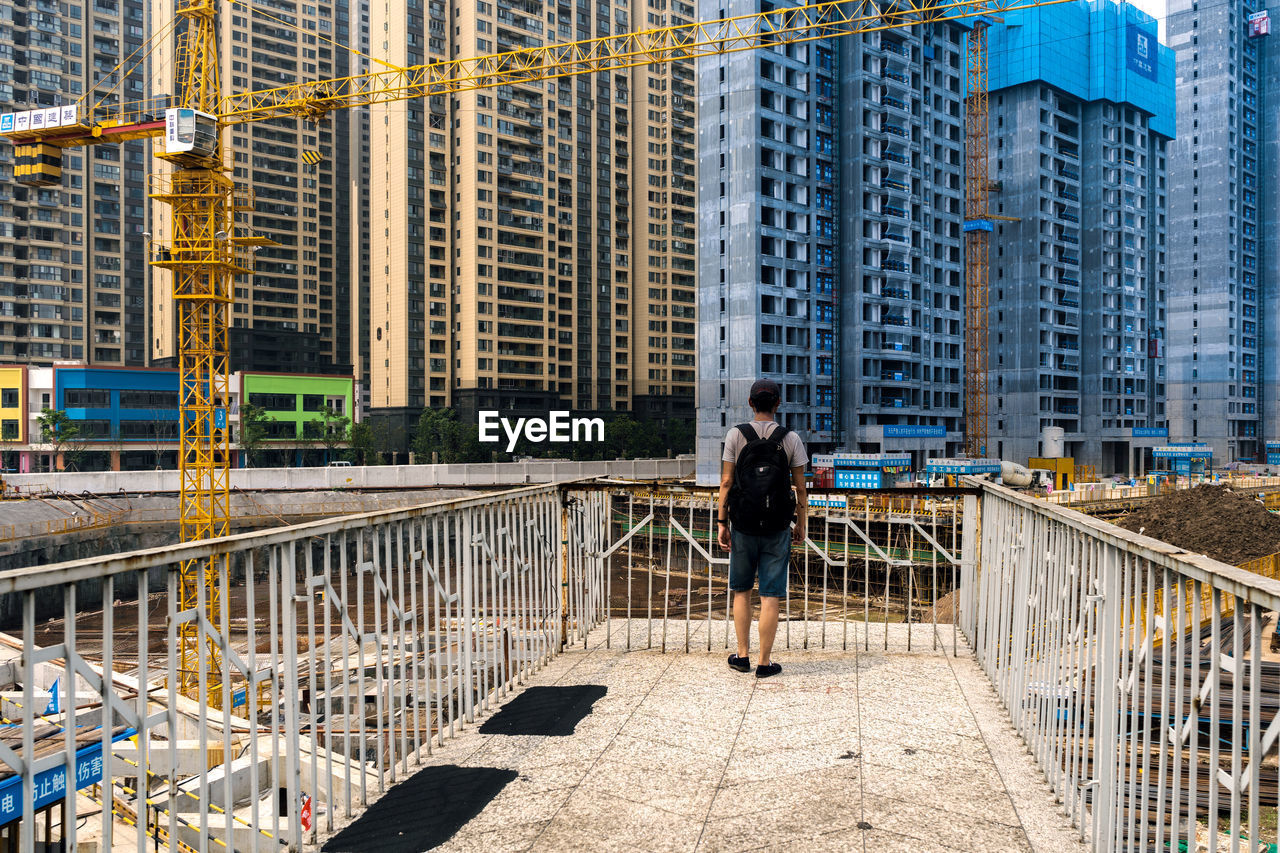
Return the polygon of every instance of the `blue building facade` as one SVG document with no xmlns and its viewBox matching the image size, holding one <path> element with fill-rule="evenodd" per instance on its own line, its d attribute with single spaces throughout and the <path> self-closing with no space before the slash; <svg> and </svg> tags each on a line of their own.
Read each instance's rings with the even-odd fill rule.
<svg viewBox="0 0 1280 853">
<path fill-rule="evenodd" d="M 179 419 L 178 402 L 178 372 L 169 370 L 54 366 L 55 408 L 64 410 L 80 429 L 82 436 L 98 441 L 118 441 L 124 444 L 155 441 L 156 437 L 177 440 Z"/>
<path fill-rule="evenodd" d="M 160 466 L 171 468 L 179 435 L 178 372 L 174 370 L 115 368 L 84 366 L 55 366 L 53 370 L 53 408 L 64 410 L 79 430 L 78 437 L 88 442 L 89 452 L 108 455 L 111 468 L 142 469 Z M 91 467 L 106 467 L 101 460 Z"/>
<path fill-rule="evenodd" d="M 1066 455 L 1105 474 L 1130 474 L 1151 467 L 1156 432 L 1166 427 L 1165 314 L 1169 284 L 1166 271 L 1167 152 L 1175 127 L 1173 51 L 1157 42 L 1157 22 L 1134 6 L 1109 0 L 1080 1 L 1011 12 L 989 34 L 991 213 L 1012 219 L 998 222 L 991 243 L 990 397 L 990 446 L 996 455 L 1022 463 L 1042 454 L 1044 429 L 1063 429 Z"/>
</svg>

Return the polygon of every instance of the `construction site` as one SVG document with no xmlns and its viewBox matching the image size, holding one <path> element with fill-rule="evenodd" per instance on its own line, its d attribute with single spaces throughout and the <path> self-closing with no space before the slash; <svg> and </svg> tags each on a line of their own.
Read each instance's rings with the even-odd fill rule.
<svg viewBox="0 0 1280 853">
<path fill-rule="evenodd" d="M 47 565 L 8 571 L 0 615 L 5 630 L 7 749 L 47 762 L 29 786 L 34 820 L 14 819 L 4 829 L 12 843 L 58 841 L 75 824 L 77 846 L 203 848 L 221 838 L 231 850 L 308 845 L 345 826 L 344 849 L 362 849 L 361 806 L 438 763 L 426 756 L 463 737 L 559 657 L 581 653 L 700 656 L 733 646 L 726 555 L 713 541 L 715 494 L 679 483 L 580 482 L 565 487 L 531 486 L 512 491 L 347 493 L 340 497 L 267 492 L 236 498 L 273 511 L 245 512 L 244 532 L 219 541 L 228 569 L 216 585 L 198 590 L 207 618 L 195 620 L 203 651 L 190 697 L 171 688 L 183 678 L 175 595 L 182 558 L 200 545 L 180 545 L 173 510 L 159 532 L 160 498 L 131 498 L 152 524 L 113 518 L 115 557 L 87 556 L 51 567 L 66 581 L 49 586 Z M 1017 612 L 985 603 L 992 582 L 1014 567 L 988 550 L 976 575 L 964 555 L 1007 534 L 1026 538 L 1026 548 L 1052 531 L 1024 521 L 1008 528 L 979 509 L 985 496 L 1020 494 L 976 479 L 953 488 L 813 492 L 806 540 L 794 547 L 777 646 L 798 663 L 818 655 L 817 679 L 843 656 L 889 662 L 952 657 L 989 642 L 988 661 L 1000 671 L 1021 659 L 1009 643 L 1023 636 L 1037 651 L 1026 661 L 1014 721 L 1042 737 L 1041 778 L 1096 778 L 1104 720 L 1090 701 L 1105 673 L 1103 643 L 1060 646 L 1070 634 L 1099 635 L 1107 625 L 1093 595 L 1107 564 L 1065 532 L 1049 552 L 1077 555 L 1055 566 L 1067 597 L 1054 606 L 1035 601 L 1024 626 L 998 627 Z M 1258 838 L 1274 836 L 1278 779 L 1273 728 L 1280 704 L 1275 612 L 1234 584 L 1182 580 L 1145 554 L 1123 572 L 1119 704 L 1109 709 L 1127 734 L 1114 756 L 1118 825 L 1144 837 L 1206 836 L 1259 820 Z M 1273 484 L 1240 481 L 1143 496 L 1104 496 L 1091 507 L 1163 553 L 1239 566 L 1262 589 L 1279 571 L 1280 521 L 1264 504 Z M 1095 832 L 1103 821 L 1087 788 L 1059 805 Z M 58 761 L 69 747 L 76 755 L 77 795 L 69 798 Z M 1027 513 L 1063 513 L 1037 492 L 1018 499 Z M 1 778 L 17 816 L 23 775 Z M 1257 780 L 1233 797 L 1227 776 Z M 139 551 L 132 530 L 159 546 Z M 1165 744 L 1158 734 L 1171 726 L 1181 735 Z M 11 556 L 25 552 L 19 538 L 8 542 Z M 59 502 L 29 498 L 6 507 Z M 970 623 L 994 619 L 985 634 Z M 114 820 L 101 819 L 109 798 Z"/>
<path fill-rule="evenodd" d="M 992 209 L 987 32 L 1002 14 L 1055 1 L 875 4 L 844 0 L 674 23 L 544 44 L 499 37 L 502 50 L 321 80 L 227 91 L 218 0 L 183 0 L 171 13 L 174 92 L 21 111 L 0 128 L 16 151 L 15 180 L 32 188 L 58 186 L 74 152 L 148 138 L 158 159 L 149 197 L 164 209 L 145 253 L 172 285 L 167 313 L 179 376 L 177 471 L 113 472 L 77 489 L 74 473 L 7 475 L 0 530 L 0 851 L 102 850 L 751 849 L 761 846 L 877 850 L 1276 850 L 1280 696 L 1275 619 L 1280 608 L 1280 479 L 1234 477 L 1212 484 L 1212 450 L 1200 443 L 1143 444 L 1166 469 L 1121 487 L 1103 485 L 1046 437 L 1026 466 L 1000 461 L 989 425 L 989 394 L 1005 377 L 989 365 L 991 244 L 1015 218 Z M 245 226 L 250 204 L 229 157 L 226 137 L 254 124 L 287 120 L 311 128 L 344 111 L 496 90 L 511 117 L 515 89 L 532 106 L 548 81 L 875 34 L 878 50 L 905 55 L 883 32 L 964 21 L 964 258 L 963 317 L 963 396 L 945 404 L 964 425 L 956 459 L 922 452 L 830 453 L 829 481 L 808 494 L 808 528 L 796 528 L 776 647 L 788 673 L 776 681 L 730 680 L 722 659 L 734 646 L 727 554 L 715 540 L 717 500 L 683 460 L 293 469 L 257 475 L 233 467 L 229 340 L 239 289 L 272 239 Z M 928 353 L 879 331 L 863 345 L 903 354 L 883 364 L 875 406 L 915 406 L 911 391 L 894 390 Z M 877 214 L 906 215 L 892 200 L 911 189 L 904 154 L 884 145 L 876 167 Z M 907 255 L 875 255 L 884 300 L 910 296 L 889 282 L 913 272 Z M 1058 331 L 1056 365 L 1080 364 L 1078 332 Z M 572 311 L 572 293 L 556 302 L 502 284 L 506 298 Z M 1058 326 L 1077 329 L 1080 302 L 1062 289 Z M 1061 162 L 1057 197 L 1071 202 L 1080 174 Z M 904 328 L 907 315 L 879 309 L 864 321 Z M 507 220 L 543 209 L 539 198 L 500 210 Z M 898 84 L 906 74 L 887 60 L 877 75 Z M 1108 448 L 1130 469 L 1137 445 Z M 1062 400 L 1051 404 L 1058 421 L 1079 413 Z M 520 319 L 529 308 L 501 306 L 496 316 Z M 882 115 L 876 132 L 908 136 Z M 816 371 L 840 380 L 829 355 Z M 824 352 L 852 344 L 828 333 Z M 1109 424 L 1137 438 L 1147 426 Z"/>
</svg>

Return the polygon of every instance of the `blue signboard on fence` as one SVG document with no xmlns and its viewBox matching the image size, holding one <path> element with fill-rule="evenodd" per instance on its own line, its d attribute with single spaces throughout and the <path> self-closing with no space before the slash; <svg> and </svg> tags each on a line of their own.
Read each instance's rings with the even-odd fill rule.
<svg viewBox="0 0 1280 853">
<path fill-rule="evenodd" d="M 883 438 L 946 438 L 946 426 L 936 425 L 884 425 L 883 430 Z"/>
<path fill-rule="evenodd" d="M 77 750 L 74 771 L 74 789 L 80 790 L 103 780 L 103 764 L 102 745 L 99 740 Z M 65 797 L 67 790 L 67 766 L 59 766 L 37 773 L 34 779 L 34 808 L 38 809 Z M 22 775 L 14 774 L 0 782 L 0 826 L 22 817 Z M 113 737 L 113 741 L 132 737 L 136 732 L 132 729 L 128 729 Z M 63 735 L 54 735 L 59 739 Z"/>
<path fill-rule="evenodd" d="M 1126 49 L 1126 69 L 1154 82 L 1157 78 L 1157 41 L 1154 28 L 1130 22 L 1127 26 Z"/>
<path fill-rule="evenodd" d="M 1153 450 L 1153 456 L 1160 458 L 1183 459 L 1208 459 L 1212 457 L 1212 450 L 1208 445 L 1200 444 L 1183 444 L 1158 447 Z"/>
<path fill-rule="evenodd" d="M 1146 437 L 1168 438 L 1169 432 L 1167 427 L 1134 427 L 1131 434 L 1133 438 Z"/>
<path fill-rule="evenodd" d="M 1001 465 L 999 460 L 982 459 L 931 459 L 926 462 L 926 473 L 933 475 L 945 474 L 974 475 L 1000 472 Z"/>
</svg>

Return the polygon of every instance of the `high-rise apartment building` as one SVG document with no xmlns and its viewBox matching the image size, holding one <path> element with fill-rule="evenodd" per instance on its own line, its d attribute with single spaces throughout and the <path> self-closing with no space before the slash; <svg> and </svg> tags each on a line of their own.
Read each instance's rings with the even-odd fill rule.
<svg viewBox="0 0 1280 853">
<path fill-rule="evenodd" d="M 1277 437 L 1273 426 L 1280 410 L 1276 381 L 1280 373 L 1280 342 L 1273 319 L 1280 313 L 1277 273 L 1280 245 L 1275 230 L 1280 204 L 1275 178 L 1267 173 L 1277 159 L 1276 83 L 1280 76 L 1280 52 L 1272 48 L 1266 9 L 1254 2 L 1209 3 L 1198 0 L 1170 0 L 1167 39 L 1176 53 L 1177 139 L 1171 146 L 1170 171 L 1173 182 L 1169 203 L 1170 265 L 1169 322 L 1169 424 L 1172 438 L 1209 442 L 1219 463 L 1241 460 L 1264 461 L 1262 441 Z"/>
<path fill-rule="evenodd" d="M 997 222 L 990 249 L 990 446 L 994 455 L 1022 463 L 1042 453 L 1041 434 L 1049 426 L 1063 429 L 1066 454 L 1106 475 L 1149 469 L 1151 447 L 1167 443 L 1165 400 L 1166 229 L 1169 191 L 1167 149 L 1174 131 L 1173 51 L 1158 44 L 1156 22 L 1136 7 L 1107 0 L 1071 3 L 1012 12 L 989 33 L 991 213 L 1017 219 Z"/>
<path fill-rule="evenodd" d="M 691 418 L 694 375 L 694 110 L 692 65 L 675 63 L 471 91 L 370 108 L 368 371 L 370 413 L 415 419 L 424 407 L 453 407 L 473 422 L 478 408 L 544 414 L 553 408 Z M 679 0 L 537 3 L 526 0 L 486 0 L 450 6 L 438 0 L 396 0 L 370 6 L 371 52 L 401 65 L 578 40 L 693 19 L 694 9 Z"/>
<path fill-rule="evenodd" d="M 963 25 L 937 24 L 731 54 L 701 63 L 699 86 L 700 223 L 698 477 L 702 483 L 718 482 L 721 444 L 726 428 L 748 418 L 747 396 L 751 381 L 765 375 L 783 388 L 782 421 L 803 435 L 811 450 L 907 451 L 918 466 L 928 457 L 956 454 L 962 442 L 963 305 Z M 754 13 L 758 5 L 741 0 L 727 5 L 707 0 L 701 7 L 702 18 Z"/>
<path fill-rule="evenodd" d="M 14 180 L 14 146 L 0 141 L 0 361 L 44 365 L 58 359 L 75 359 L 103 365 L 144 365 L 147 336 L 146 281 L 143 239 L 149 216 L 144 177 L 149 165 L 149 142 L 137 141 L 126 144 L 67 150 L 63 155 L 60 186 L 35 186 Z M 14 113 L 76 103 L 81 98 L 106 107 L 142 97 L 146 76 L 143 69 L 122 63 L 140 47 L 149 31 L 143 0 L 75 0 L 57 4 L 42 0 L 0 0 L 0 113 Z"/>
<path fill-rule="evenodd" d="M 231 316 L 232 369 L 314 370 L 352 364 L 351 279 L 351 184 L 360 159 L 350 149 L 352 115 L 339 110 L 319 124 L 288 118 L 231 127 L 223 137 L 225 157 L 247 209 L 237 218 L 240 231 L 273 240 L 254 254 L 253 275 L 237 277 Z M 350 0 L 326 0 L 314 4 L 279 0 L 265 0 L 248 7 L 227 5 L 220 17 L 220 72 L 224 90 L 240 92 L 351 74 L 351 53 L 340 46 L 352 43 Z M 172 357 L 177 349 L 171 275 L 161 271 L 154 275 L 152 348 L 155 357 Z M 176 91 L 171 43 L 154 55 L 151 74 L 154 94 Z M 163 32 L 173 15 L 173 3 L 155 2 L 152 8 L 153 32 Z M 158 203 L 153 208 L 156 238 L 163 246 L 169 229 L 170 212 Z"/>
</svg>

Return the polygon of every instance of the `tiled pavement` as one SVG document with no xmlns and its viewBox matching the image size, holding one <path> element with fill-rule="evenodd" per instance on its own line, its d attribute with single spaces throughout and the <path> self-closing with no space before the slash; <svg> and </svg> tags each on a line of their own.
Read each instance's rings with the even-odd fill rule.
<svg viewBox="0 0 1280 853">
<path fill-rule="evenodd" d="M 851 632 L 848 652 L 829 633 L 827 650 L 780 649 L 774 656 L 784 667 L 782 675 L 766 680 L 728 670 L 723 650 L 706 651 L 707 622 L 694 622 L 694 652 L 683 653 L 685 623 L 669 626 L 680 650 L 622 650 L 625 628 L 614 622 L 611 650 L 604 648 L 605 630 L 597 629 L 582 648 L 565 652 L 529 680 L 528 685 L 603 685 L 607 691 L 569 737 L 485 735 L 472 725 L 428 758 L 425 763 L 511 768 L 520 775 L 439 850 L 460 851 L 592 850 L 719 851 L 786 849 L 809 851 L 1084 851 L 981 672 L 962 646 L 959 657 L 932 650 L 927 626 L 914 628 L 917 651 L 905 652 L 905 626 L 892 625 L 886 652 L 883 626 L 872 626 L 870 652 L 861 649 L 861 625 Z M 711 623 L 715 647 L 723 644 L 724 623 Z M 633 625 L 633 647 L 646 641 Z M 792 624 L 792 645 L 798 645 L 799 626 Z"/>
</svg>

